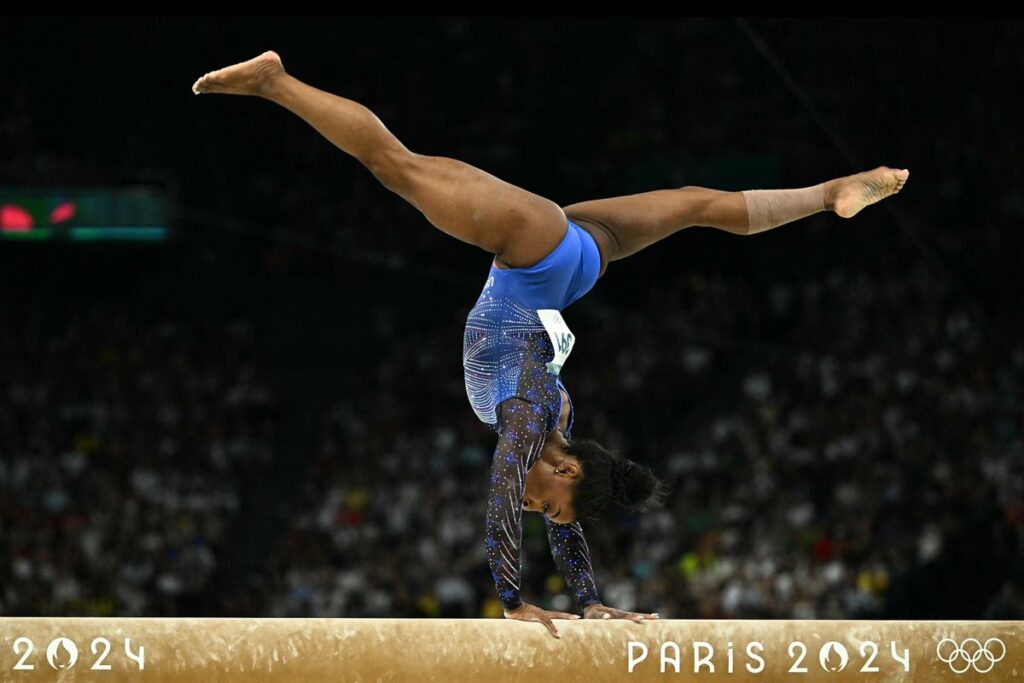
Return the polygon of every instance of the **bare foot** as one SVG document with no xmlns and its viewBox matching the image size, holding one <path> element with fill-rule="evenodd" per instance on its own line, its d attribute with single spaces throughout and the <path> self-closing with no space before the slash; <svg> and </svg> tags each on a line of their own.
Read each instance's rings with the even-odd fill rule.
<svg viewBox="0 0 1024 683">
<path fill-rule="evenodd" d="M 827 206 L 843 219 L 852 217 L 868 206 L 897 193 L 903 188 L 909 176 L 909 169 L 894 169 L 883 166 L 875 169 L 831 181 L 826 188 Z"/>
<path fill-rule="evenodd" d="M 196 81 L 191 88 L 195 95 L 214 93 L 246 95 L 268 95 L 276 79 L 285 73 L 280 57 L 276 52 L 268 51 L 253 59 L 207 73 Z"/>
</svg>

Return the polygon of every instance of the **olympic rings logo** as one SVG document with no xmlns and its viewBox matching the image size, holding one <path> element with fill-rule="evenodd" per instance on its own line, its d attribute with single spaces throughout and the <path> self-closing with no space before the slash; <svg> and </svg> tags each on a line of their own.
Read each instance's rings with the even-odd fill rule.
<svg viewBox="0 0 1024 683">
<path fill-rule="evenodd" d="M 959 644 L 951 638 L 943 638 L 937 645 L 936 654 L 941 661 L 948 664 L 953 672 L 957 674 L 963 674 L 973 667 L 977 673 L 987 673 L 993 669 L 996 663 L 1002 660 L 1006 654 L 1006 646 L 1001 639 L 993 637 L 986 640 L 984 644 L 974 638 L 968 638 Z"/>
</svg>

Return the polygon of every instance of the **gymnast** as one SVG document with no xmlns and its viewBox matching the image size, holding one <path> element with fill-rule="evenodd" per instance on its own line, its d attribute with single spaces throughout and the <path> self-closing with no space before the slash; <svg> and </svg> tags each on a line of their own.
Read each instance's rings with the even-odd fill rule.
<svg viewBox="0 0 1024 683">
<path fill-rule="evenodd" d="M 739 235 L 759 233 L 825 210 L 849 219 L 867 206 L 899 192 L 909 178 L 908 170 L 883 167 L 804 188 L 730 192 L 691 186 L 588 201 L 564 207 L 455 159 L 417 154 L 406 148 L 369 109 L 356 102 L 314 88 L 287 74 L 278 55 L 270 50 L 253 59 L 205 74 L 192 85 L 194 94 L 220 93 L 263 97 L 298 115 L 337 147 L 362 163 L 384 186 L 415 206 L 437 229 L 494 255 L 485 286 L 467 318 L 463 347 L 464 378 L 469 401 L 478 418 L 497 432 L 498 440 L 492 462 L 486 518 L 486 549 L 489 566 L 506 618 L 540 622 L 559 638 L 553 619 L 578 619 L 580 615 L 542 609 L 520 599 L 521 522 L 523 509 L 543 514 L 554 559 L 586 618 L 645 620 L 659 615 L 620 610 L 601 604 L 580 520 L 600 518 L 613 504 L 641 512 L 663 503 L 667 488 L 648 467 L 616 456 L 593 441 L 572 438 L 574 408 L 559 374 L 575 340 L 559 313 L 586 294 L 612 261 L 624 259 L 688 226 L 708 226 Z"/>
</svg>

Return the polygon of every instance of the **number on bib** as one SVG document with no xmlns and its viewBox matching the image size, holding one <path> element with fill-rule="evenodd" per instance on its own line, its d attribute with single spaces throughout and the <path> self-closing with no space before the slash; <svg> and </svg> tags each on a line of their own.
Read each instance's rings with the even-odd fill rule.
<svg viewBox="0 0 1024 683">
<path fill-rule="evenodd" d="M 555 355 L 552 361 L 546 364 L 548 372 L 557 376 L 572 350 L 575 342 L 575 337 L 566 324 L 559 311 L 554 309 L 539 309 L 537 313 L 548 334 L 554 348 Z"/>
</svg>

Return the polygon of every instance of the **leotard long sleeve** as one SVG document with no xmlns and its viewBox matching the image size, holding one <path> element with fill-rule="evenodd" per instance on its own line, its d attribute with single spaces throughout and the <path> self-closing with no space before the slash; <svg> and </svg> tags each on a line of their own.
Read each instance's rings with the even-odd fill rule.
<svg viewBox="0 0 1024 683">
<path fill-rule="evenodd" d="M 545 516 L 549 542 L 554 560 L 576 600 L 580 610 L 584 609 L 587 605 L 600 602 L 589 552 L 582 526 L 578 521 L 567 524 L 557 524 Z"/>
</svg>

